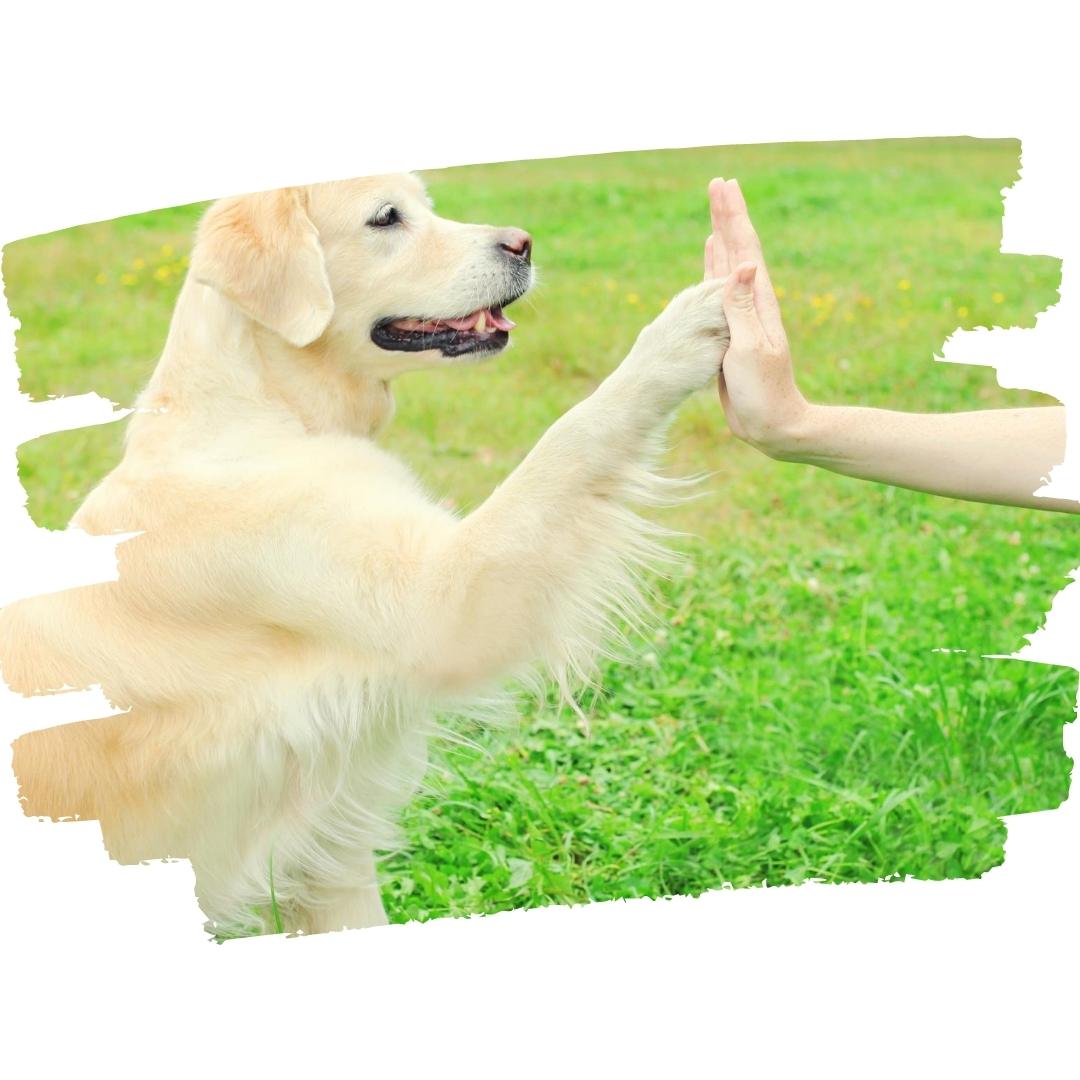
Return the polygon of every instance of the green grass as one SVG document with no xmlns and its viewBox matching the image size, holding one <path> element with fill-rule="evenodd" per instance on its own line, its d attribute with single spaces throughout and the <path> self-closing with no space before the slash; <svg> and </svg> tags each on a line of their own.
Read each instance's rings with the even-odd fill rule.
<svg viewBox="0 0 1080 1080">
<path fill-rule="evenodd" d="M 684 407 L 672 433 L 671 471 L 713 471 L 709 497 L 661 515 L 690 534 L 687 569 L 664 586 L 663 630 L 632 665 L 609 665 L 587 735 L 549 702 L 530 707 L 513 733 L 480 732 L 477 747 L 445 751 L 445 770 L 404 815 L 409 849 L 384 863 L 387 907 L 395 920 L 595 899 L 697 892 L 720 885 L 978 875 L 1002 860 L 1003 815 L 1055 807 L 1066 797 L 1071 764 L 1062 751 L 1062 725 L 1072 719 L 1077 673 L 979 656 L 1014 651 L 1039 622 L 1076 560 L 1075 522 L 1066 516 L 950 502 L 772 462 L 731 439 L 714 396 L 704 392 Z M 440 211 L 452 217 L 524 226 L 534 233 L 542 285 L 513 311 L 520 325 L 514 350 L 490 365 L 409 377 L 399 384 L 399 414 L 385 442 L 414 466 L 435 495 L 468 510 L 484 497 L 558 414 L 593 388 L 669 296 L 700 277 L 707 180 L 715 174 L 740 177 L 780 288 L 801 385 L 813 399 L 927 411 L 1047 402 L 1048 398 L 998 389 L 992 370 L 935 363 L 931 357 L 956 326 L 1034 325 L 1034 315 L 1057 301 L 1058 260 L 1000 255 L 1001 190 L 1016 179 L 1019 145 L 1010 141 L 927 140 L 703 149 L 483 166 L 428 174 Z M 23 325 L 18 341 L 24 388 L 35 397 L 94 390 L 127 404 L 147 377 L 161 344 L 199 207 L 183 207 L 21 241 L 4 252 L 9 302 Z M 20 466 L 34 519 L 56 528 L 118 456 L 120 429 L 113 425 L 57 435 L 21 448 Z"/>
</svg>

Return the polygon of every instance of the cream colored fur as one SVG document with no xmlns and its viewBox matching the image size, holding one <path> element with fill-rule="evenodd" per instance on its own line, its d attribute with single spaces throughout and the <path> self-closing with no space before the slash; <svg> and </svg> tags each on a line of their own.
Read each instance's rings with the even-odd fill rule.
<svg viewBox="0 0 1080 1080">
<path fill-rule="evenodd" d="M 220 200 L 204 216 L 161 359 L 130 423 L 123 461 L 87 498 L 72 523 L 92 533 L 140 531 L 119 547 L 119 581 L 21 601 L 0 613 L 0 664 L 8 684 L 24 693 L 99 683 L 124 715 L 27 734 L 15 743 L 15 765 L 27 814 L 97 818 L 110 854 L 123 863 L 169 856 L 190 858 L 209 928 L 222 935 L 272 930 L 271 869 L 277 912 L 286 929 L 308 933 L 385 922 L 375 875 L 375 853 L 392 842 L 394 815 L 420 783 L 437 715 L 476 707 L 506 680 L 545 667 L 565 689 L 591 670 L 616 617 L 641 612 L 638 573 L 659 551 L 652 528 L 628 508 L 672 493 L 648 468 L 664 423 L 681 401 L 716 375 L 727 339 L 718 281 L 679 293 L 595 393 L 564 415 L 484 504 L 462 520 L 434 503 L 404 466 L 373 441 L 394 410 L 389 381 L 406 369 L 449 364 L 438 352 L 384 352 L 370 338 L 373 322 L 386 315 L 464 314 L 505 296 L 506 272 L 496 229 L 437 218 L 417 178 L 394 175 Z M 376 231 L 367 220 L 388 202 L 401 209 L 408 228 Z"/>
</svg>

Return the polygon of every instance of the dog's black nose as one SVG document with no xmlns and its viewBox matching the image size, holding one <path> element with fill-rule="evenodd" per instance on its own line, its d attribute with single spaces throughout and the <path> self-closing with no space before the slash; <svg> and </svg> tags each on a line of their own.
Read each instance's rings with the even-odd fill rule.
<svg viewBox="0 0 1080 1080">
<path fill-rule="evenodd" d="M 532 237 L 525 231 L 514 228 L 508 228 L 500 232 L 498 243 L 501 249 L 527 263 L 531 261 Z"/>
</svg>

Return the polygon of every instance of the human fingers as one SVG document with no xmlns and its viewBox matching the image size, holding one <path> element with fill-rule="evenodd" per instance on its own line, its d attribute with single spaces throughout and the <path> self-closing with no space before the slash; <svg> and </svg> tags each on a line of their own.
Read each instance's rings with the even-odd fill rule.
<svg viewBox="0 0 1080 1080">
<path fill-rule="evenodd" d="M 721 178 L 715 178 L 710 183 L 708 189 L 712 227 L 712 269 L 714 277 L 725 277 L 730 273 L 733 265 L 720 225 L 724 215 L 725 181 Z"/>
<path fill-rule="evenodd" d="M 768 271 L 759 237 L 751 221 L 745 199 L 737 180 L 725 181 L 723 197 L 723 211 L 719 224 L 729 256 L 735 263 L 752 262 L 758 267 L 755 279 L 756 305 L 759 316 L 769 338 L 778 344 L 786 342 L 780 307 Z"/>
</svg>

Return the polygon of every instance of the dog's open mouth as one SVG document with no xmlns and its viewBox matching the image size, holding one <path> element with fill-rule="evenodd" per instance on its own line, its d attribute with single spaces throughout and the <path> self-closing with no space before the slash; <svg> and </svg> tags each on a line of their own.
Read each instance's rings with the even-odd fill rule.
<svg viewBox="0 0 1080 1080">
<path fill-rule="evenodd" d="M 438 349 L 444 356 L 452 357 L 476 353 L 494 353 L 502 350 L 509 341 L 509 335 L 515 324 L 502 313 L 508 301 L 458 318 L 425 319 L 412 317 L 382 319 L 374 327 L 370 335 L 375 344 L 384 349 L 396 351 L 420 351 Z"/>
</svg>

